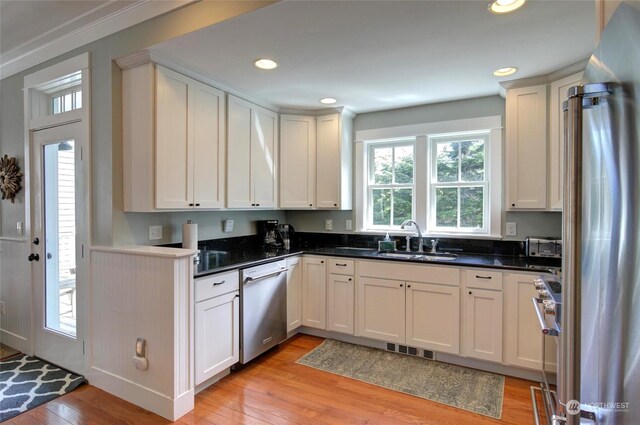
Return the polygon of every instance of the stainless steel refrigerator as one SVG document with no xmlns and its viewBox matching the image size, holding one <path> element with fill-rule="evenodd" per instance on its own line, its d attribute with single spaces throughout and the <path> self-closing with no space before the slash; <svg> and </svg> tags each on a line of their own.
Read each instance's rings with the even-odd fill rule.
<svg viewBox="0 0 640 425">
<path fill-rule="evenodd" d="M 622 3 L 607 26 L 585 72 L 585 85 L 570 89 L 565 114 L 565 172 L 563 230 L 564 234 L 561 331 L 558 376 L 558 394 L 561 405 L 560 412 L 568 424 L 640 425 L 640 138 L 638 129 L 640 116 L 640 1 Z"/>
</svg>

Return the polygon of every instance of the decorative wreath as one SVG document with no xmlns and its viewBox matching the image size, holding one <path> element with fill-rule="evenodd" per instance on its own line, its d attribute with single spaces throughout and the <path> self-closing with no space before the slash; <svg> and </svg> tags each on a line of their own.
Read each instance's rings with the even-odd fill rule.
<svg viewBox="0 0 640 425">
<path fill-rule="evenodd" d="M 21 173 L 15 157 L 10 158 L 5 154 L 0 160 L 0 191 L 2 195 L 2 199 L 9 199 L 11 203 L 15 203 L 15 196 L 22 189 L 21 184 L 21 179 L 24 173 Z"/>
</svg>

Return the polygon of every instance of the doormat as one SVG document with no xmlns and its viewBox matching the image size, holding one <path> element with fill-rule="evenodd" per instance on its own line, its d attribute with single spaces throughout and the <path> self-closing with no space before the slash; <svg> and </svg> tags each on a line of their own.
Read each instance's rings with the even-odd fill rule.
<svg viewBox="0 0 640 425">
<path fill-rule="evenodd" d="M 87 380 L 83 377 L 72 373 L 33 357 L 22 355 L 0 362 L 0 422 L 3 422 L 24 412 L 72 391 Z"/>
<path fill-rule="evenodd" d="M 327 339 L 319 346 L 299 359 L 296 363 L 408 394 L 497 419 L 501 418 L 504 390 L 504 376 L 492 373 L 440 362 Z"/>
</svg>

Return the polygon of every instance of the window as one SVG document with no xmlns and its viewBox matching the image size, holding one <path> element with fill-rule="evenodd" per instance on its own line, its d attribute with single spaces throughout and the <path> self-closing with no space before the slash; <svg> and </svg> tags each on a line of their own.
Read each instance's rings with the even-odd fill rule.
<svg viewBox="0 0 640 425">
<path fill-rule="evenodd" d="M 412 218 L 414 210 L 414 144 L 412 140 L 381 144 L 370 144 L 368 154 L 369 160 L 368 171 L 368 213 L 367 221 L 372 228 L 380 226 L 384 228 L 398 226 L 404 221 Z"/>
<path fill-rule="evenodd" d="M 82 90 L 77 90 L 75 91 L 56 95 L 51 97 L 51 103 L 52 113 L 57 114 L 73 110 L 82 108 Z"/>
<path fill-rule="evenodd" d="M 356 167 L 355 171 L 356 187 L 356 227 L 358 232 L 374 232 L 415 233 L 412 229 L 403 230 L 399 227 L 404 220 L 411 219 L 419 224 L 425 236 L 438 237 L 460 237 L 465 236 L 495 238 L 501 238 L 502 190 L 502 116 L 487 117 L 360 131 L 356 132 Z"/>
<path fill-rule="evenodd" d="M 487 140 L 488 134 L 484 134 L 449 137 L 429 137 L 430 150 L 429 197 L 428 230 L 432 232 L 446 232 L 487 233 L 488 190 L 489 184 L 487 179 L 486 162 L 488 144 Z"/>
</svg>

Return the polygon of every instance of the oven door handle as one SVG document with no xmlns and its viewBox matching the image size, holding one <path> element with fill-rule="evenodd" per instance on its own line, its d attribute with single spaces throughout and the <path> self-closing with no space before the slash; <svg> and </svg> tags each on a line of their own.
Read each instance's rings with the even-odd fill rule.
<svg viewBox="0 0 640 425">
<path fill-rule="evenodd" d="M 542 333 L 546 335 L 558 336 L 558 331 L 555 329 L 547 327 L 545 323 L 543 315 L 538 305 L 543 301 L 535 297 L 532 297 L 532 301 L 539 323 Z"/>
</svg>

